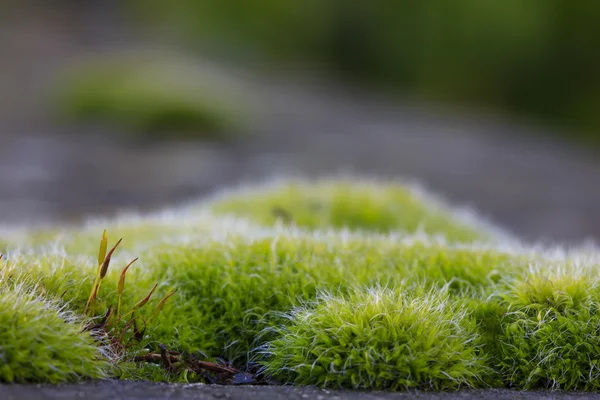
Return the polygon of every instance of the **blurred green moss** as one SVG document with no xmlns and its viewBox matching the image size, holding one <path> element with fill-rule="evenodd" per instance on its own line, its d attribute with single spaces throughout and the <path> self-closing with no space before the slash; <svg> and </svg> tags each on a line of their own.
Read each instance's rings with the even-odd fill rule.
<svg viewBox="0 0 600 400">
<path fill-rule="evenodd" d="M 218 138 L 229 137 L 243 129 L 243 107 L 237 98 L 211 76 L 181 61 L 135 54 L 116 56 L 97 56 L 72 66 L 57 79 L 53 96 L 55 113 L 62 121 L 108 125 L 120 132 L 155 137 L 172 136 L 198 138 Z"/>
<path fill-rule="evenodd" d="M 298 180 L 277 184 L 254 191 L 236 193 L 222 198 L 215 202 L 212 208 L 215 213 L 230 214 L 250 219 L 254 222 L 267 225 L 274 225 L 277 221 L 310 229 L 346 228 L 355 231 L 360 230 L 383 233 L 398 231 L 411 234 L 420 233 L 444 235 L 449 241 L 468 242 L 491 240 L 495 235 L 491 233 L 491 228 L 482 223 L 474 223 L 449 210 L 431 196 L 427 195 L 418 188 L 389 183 L 376 182 L 365 179 L 323 179 L 313 182 Z"/>
<path fill-rule="evenodd" d="M 155 27 L 163 24 L 185 41 L 205 49 L 245 57 L 312 64 L 348 77 L 378 84 L 392 91 L 398 90 L 420 99 L 470 105 L 546 121 L 565 127 L 576 128 L 568 134 L 600 144 L 600 115 L 597 111 L 600 97 L 600 28 L 600 2 L 571 2 L 560 0 L 510 0 L 495 2 L 475 0 L 402 2 L 394 0 L 358 1 L 330 0 L 307 0 L 300 2 L 280 2 L 261 0 L 243 0 L 228 2 L 216 0 L 171 2 L 130 0 L 135 16 Z"/>
</svg>

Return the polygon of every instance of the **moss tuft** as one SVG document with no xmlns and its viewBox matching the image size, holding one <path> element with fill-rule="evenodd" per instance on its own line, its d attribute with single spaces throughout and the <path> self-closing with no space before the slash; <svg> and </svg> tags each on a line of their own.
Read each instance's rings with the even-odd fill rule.
<svg viewBox="0 0 600 400">
<path fill-rule="evenodd" d="M 213 204 L 213 211 L 220 213 L 229 213 L 248 218 L 258 223 L 272 225 L 279 221 L 296 225 L 303 228 L 314 229 L 348 228 L 352 230 L 360 230 L 383 233 L 394 231 L 444 236 L 453 241 L 473 241 L 493 238 L 492 228 L 487 226 L 479 220 L 468 219 L 452 210 L 415 187 L 404 186 L 392 183 L 378 183 L 367 180 L 324 180 L 313 182 L 294 181 L 273 185 L 264 189 L 235 192 L 230 196 L 225 196 Z"/>
<path fill-rule="evenodd" d="M 53 383 L 70 382 L 82 379 L 96 379 L 109 377 L 110 365 L 97 344 L 88 332 L 82 332 L 83 325 L 79 319 L 56 304 L 32 293 L 21 287 L 0 285 L 0 383 Z"/>
<path fill-rule="evenodd" d="M 596 280 L 583 276 L 573 276 L 574 270 L 570 274 L 532 273 L 516 283 L 512 291 L 505 296 L 508 310 L 502 320 L 502 332 L 498 338 L 500 344 L 497 348 L 497 357 L 498 369 L 508 386 L 528 389 L 541 388 L 568 390 L 600 390 L 600 361 L 597 356 L 600 352 L 600 300 Z"/>
<path fill-rule="evenodd" d="M 401 390 L 409 388 L 448 390 L 466 387 L 496 387 L 598 390 L 600 331 L 599 251 L 593 247 L 568 251 L 521 245 L 490 225 L 453 210 L 413 188 L 361 180 L 321 180 L 313 183 L 296 181 L 221 196 L 200 204 L 147 216 L 122 217 L 66 229 L 23 232 L 13 236 L 1 229 L 4 256 L 0 269 L 0 382 L 59 382 L 106 377 L 178 382 L 232 382 L 250 373 L 253 378 L 332 387 Z M 109 234 L 98 249 L 98 238 L 105 227 Z M 125 237 L 116 252 L 109 251 L 118 237 Z M 268 374 L 256 374 L 261 364 Z"/>
<path fill-rule="evenodd" d="M 235 93 L 227 85 L 216 83 L 215 77 L 182 61 L 167 57 L 160 58 L 146 54 L 96 57 L 73 66 L 57 79 L 54 97 L 54 106 L 57 115 L 68 121 L 108 124 L 126 133 L 147 135 L 156 137 L 169 136 L 200 138 L 224 138 L 243 128 L 241 121 L 246 113 Z"/>
<path fill-rule="evenodd" d="M 400 288 L 395 290 L 385 289 L 357 290 L 343 296 L 322 296 L 314 307 L 303 307 L 290 314 L 290 322 L 281 331 L 280 337 L 269 344 L 267 350 L 271 356 L 266 363 L 267 371 L 284 380 L 298 384 L 361 389 L 383 389 L 394 390 L 414 388 L 441 390 L 447 390 L 481 385 L 482 376 L 487 375 L 486 358 L 479 352 L 480 338 L 475 322 L 464 308 L 460 307 L 443 292 L 433 291 L 415 296 Z"/>
</svg>

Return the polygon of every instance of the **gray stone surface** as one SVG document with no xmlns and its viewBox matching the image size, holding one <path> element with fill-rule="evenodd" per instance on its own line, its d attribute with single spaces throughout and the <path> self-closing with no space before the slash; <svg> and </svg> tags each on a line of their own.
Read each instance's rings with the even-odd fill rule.
<svg viewBox="0 0 600 400">
<path fill-rule="evenodd" d="M 506 390 L 478 390 L 442 393 L 417 392 L 399 393 L 343 391 L 333 390 L 326 390 L 308 387 L 303 388 L 287 386 L 224 386 L 202 385 L 172 385 L 131 382 L 104 381 L 104 382 L 54 386 L 50 385 L 26 385 L 0 386 L 0 397 L 4 400 L 69 400 L 73 399 L 98 400 L 154 400 L 165 399 L 190 400 L 194 399 L 201 400 L 225 399 L 230 400 L 258 399 L 263 400 L 302 400 L 306 399 L 317 400 L 360 400 L 427 399 L 436 400 L 457 399 L 472 400 L 486 398 L 497 400 L 519 399 L 526 400 L 548 399 L 567 400 L 574 399 L 578 400 L 600 398 L 598 395 L 580 393 L 522 392 Z"/>
</svg>

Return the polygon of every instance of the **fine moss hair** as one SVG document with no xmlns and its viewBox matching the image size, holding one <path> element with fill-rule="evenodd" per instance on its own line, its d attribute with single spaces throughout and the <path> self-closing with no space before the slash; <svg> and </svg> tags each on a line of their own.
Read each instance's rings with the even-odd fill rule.
<svg viewBox="0 0 600 400">
<path fill-rule="evenodd" d="M 81 319 L 53 301 L 48 300 L 27 288 L 16 285 L 0 285 L 0 382 L 11 383 L 49 383 L 72 382 L 84 379 L 97 379 L 109 377 L 110 368 L 109 360 L 89 334 L 81 331 L 83 326 Z"/>
<path fill-rule="evenodd" d="M 279 336 L 268 345 L 265 352 L 270 356 L 266 362 L 266 370 L 282 380 L 298 384 L 328 387 L 348 387 L 358 389 L 380 389 L 393 390 L 418 388 L 422 389 L 447 390 L 480 386 L 482 377 L 488 373 L 487 359 L 480 351 L 480 336 L 474 319 L 443 290 L 433 290 L 415 295 L 405 288 L 387 289 L 373 288 L 366 290 L 355 290 L 342 296 L 321 295 L 315 305 L 299 308 L 289 313 L 290 323 L 286 324 Z"/>
<path fill-rule="evenodd" d="M 570 269 L 559 271 L 545 270 L 531 272 L 518 279 L 510 290 L 504 295 L 507 311 L 502 319 L 502 331 L 498 338 L 497 359 L 498 369 L 509 386 L 528 389 L 542 388 L 568 390 L 600 390 L 597 354 L 600 347 L 600 318 L 598 314 L 600 302 L 597 278 L 583 275 L 578 276 L 576 271 Z"/>
<path fill-rule="evenodd" d="M 499 229 L 485 222 L 467 210 L 456 211 L 414 183 L 399 184 L 395 182 L 378 181 L 362 178 L 341 177 L 334 179 L 322 179 L 315 182 L 298 179 L 274 182 L 269 185 L 255 189 L 251 188 L 237 191 L 217 197 L 210 208 L 218 213 L 227 213 L 250 219 L 256 223 L 270 225 L 281 222 L 312 230 L 332 229 L 344 229 L 377 233 L 402 232 L 411 234 L 422 233 L 432 236 L 441 235 L 451 241 L 465 242 L 482 241 L 506 235 Z"/>
<path fill-rule="evenodd" d="M 408 389 L 447 390 L 475 387 L 509 387 L 523 389 L 597 390 L 597 361 L 587 354 L 595 354 L 600 342 L 597 313 L 600 294 L 596 266 L 600 260 L 595 247 L 564 250 L 524 244 L 470 212 L 456 211 L 418 187 L 391 182 L 332 178 L 315 181 L 291 180 L 254 188 L 230 190 L 201 202 L 145 216 L 125 215 L 112 219 L 90 221 L 83 226 L 14 231 L 0 229 L 0 303 L 23 305 L 0 308 L 1 320 L 21 322 L 0 324 L 0 357 L 11 357 L 0 371 L 1 382 L 61 382 L 106 377 L 178 382 L 208 381 L 205 375 L 185 368 L 189 360 L 227 361 L 228 365 L 280 382 L 346 388 L 402 390 Z M 151 358 L 159 351 L 159 344 L 180 355 L 177 370 Z M 113 247 L 122 236 L 123 240 L 111 255 L 110 265 L 93 296 L 103 252 Z M 133 322 L 129 325 L 108 313 L 118 305 Z M 85 327 L 107 324 L 113 324 L 100 338 Z M 98 255 L 98 244 L 103 228 L 109 233 Z M 123 273 L 124 268 L 137 256 L 139 260 Z M 58 360 L 56 370 L 49 360 Z"/>
</svg>

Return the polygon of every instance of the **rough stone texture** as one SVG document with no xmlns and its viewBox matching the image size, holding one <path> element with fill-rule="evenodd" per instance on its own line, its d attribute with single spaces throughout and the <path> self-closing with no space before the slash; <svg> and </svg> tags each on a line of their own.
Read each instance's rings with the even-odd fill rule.
<svg viewBox="0 0 600 400">
<path fill-rule="evenodd" d="M 526 400 L 549 399 L 565 400 L 572 399 L 587 399 L 598 398 L 598 396 L 581 393 L 520 392 L 507 390 L 479 390 L 443 393 L 414 392 L 402 393 L 366 392 L 326 390 L 307 387 L 302 388 L 287 386 L 224 386 L 202 385 L 171 385 L 130 382 L 104 381 L 106 382 L 50 386 L 15 385 L 11 386 L 0 386 L 0 397 L 4 400 L 67 400 L 73 399 L 100 400 L 157 400 L 162 399 L 193 400 L 211 400 L 215 399 L 240 400 L 244 399 L 279 400 L 302 400 L 306 399 L 317 400 L 357 400 L 428 399 L 435 400 L 456 399 L 473 400 L 487 397 L 496 400 L 521 399 Z"/>
</svg>

